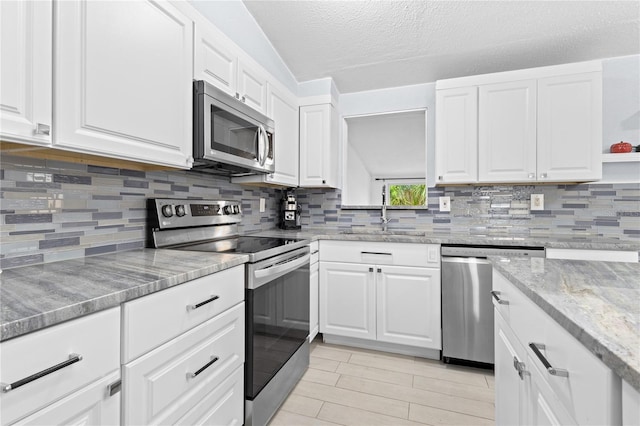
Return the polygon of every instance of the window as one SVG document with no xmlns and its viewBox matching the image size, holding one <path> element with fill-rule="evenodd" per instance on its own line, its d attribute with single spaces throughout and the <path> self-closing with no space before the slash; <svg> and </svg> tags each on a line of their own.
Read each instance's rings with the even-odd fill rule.
<svg viewBox="0 0 640 426">
<path fill-rule="evenodd" d="M 389 205 L 396 206 L 425 206 L 427 193 L 425 184 L 415 184 L 408 183 L 404 184 L 388 184 L 389 198 Z"/>
</svg>

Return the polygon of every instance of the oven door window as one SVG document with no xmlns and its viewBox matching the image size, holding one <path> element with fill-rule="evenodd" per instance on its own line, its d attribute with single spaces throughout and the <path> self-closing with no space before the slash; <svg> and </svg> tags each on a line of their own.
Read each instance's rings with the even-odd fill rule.
<svg viewBox="0 0 640 426">
<path fill-rule="evenodd" d="M 253 290 L 246 290 L 247 328 L 247 339 L 245 387 L 246 397 L 251 400 L 255 397 L 306 340 L 309 333 L 309 266 L 308 264 Z"/>
<path fill-rule="evenodd" d="M 254 161 L 257 161 L 258 147 L 258 126 L 245 120 L 222 109 L 214 104 L 210 104 L 210 116 L 212 121 L 211 126 L 211 149 L 215 151 L 221 152 Z"/>
</svg>

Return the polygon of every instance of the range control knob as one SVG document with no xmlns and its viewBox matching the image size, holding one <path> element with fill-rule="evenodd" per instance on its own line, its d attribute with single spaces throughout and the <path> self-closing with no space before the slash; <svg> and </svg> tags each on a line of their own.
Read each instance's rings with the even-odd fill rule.
<svg viewBox="0 0 640 426">
<path fill-rule="evenodd" d="M 173 212 L 172 207 L 171 205 L 165 205 L 161 207 L 162 214 L 163 216 L 168 218 L 173 216 Z"/>
<path fill-rule="evenodd" d="M 175 209 L 176 216 L 181 217 L 185 216 L 186 213 L 184 205 L 177 205 L 176 204 Z"/>
<path fill-rule="evenodd" d="M 228 215 L 233 213 L 233 209 L 231 205 L 227 205 L 223 207 L 223 214 Z"/>
</svg>

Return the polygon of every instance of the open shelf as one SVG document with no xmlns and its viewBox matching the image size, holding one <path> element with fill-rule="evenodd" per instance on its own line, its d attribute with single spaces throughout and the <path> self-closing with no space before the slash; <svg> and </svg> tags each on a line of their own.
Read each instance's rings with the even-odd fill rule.
<svg viewBox="0 0 640 426">
<path fill-rule="evenodd" d="M 602 158 L 603 163 L 620 162 L 640 162 L 640 152 L 631 152 L 629 153 L 603 153 Z"/>
</svg>

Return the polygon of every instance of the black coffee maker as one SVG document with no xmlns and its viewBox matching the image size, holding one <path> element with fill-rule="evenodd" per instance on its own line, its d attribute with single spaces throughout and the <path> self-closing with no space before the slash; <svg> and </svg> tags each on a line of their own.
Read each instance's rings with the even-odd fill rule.
<svg viewBox="0 0 640 426">
<path fill-rule="evenodd" d="M 281 215 L 280 228 L 286 230 L 297 229 L 301 229 L 300 219 L 301 209 L 297 202 L 295 193 L 292 191 L 288 191 L 284 193 L 281 205 Z"/>
</svg>

